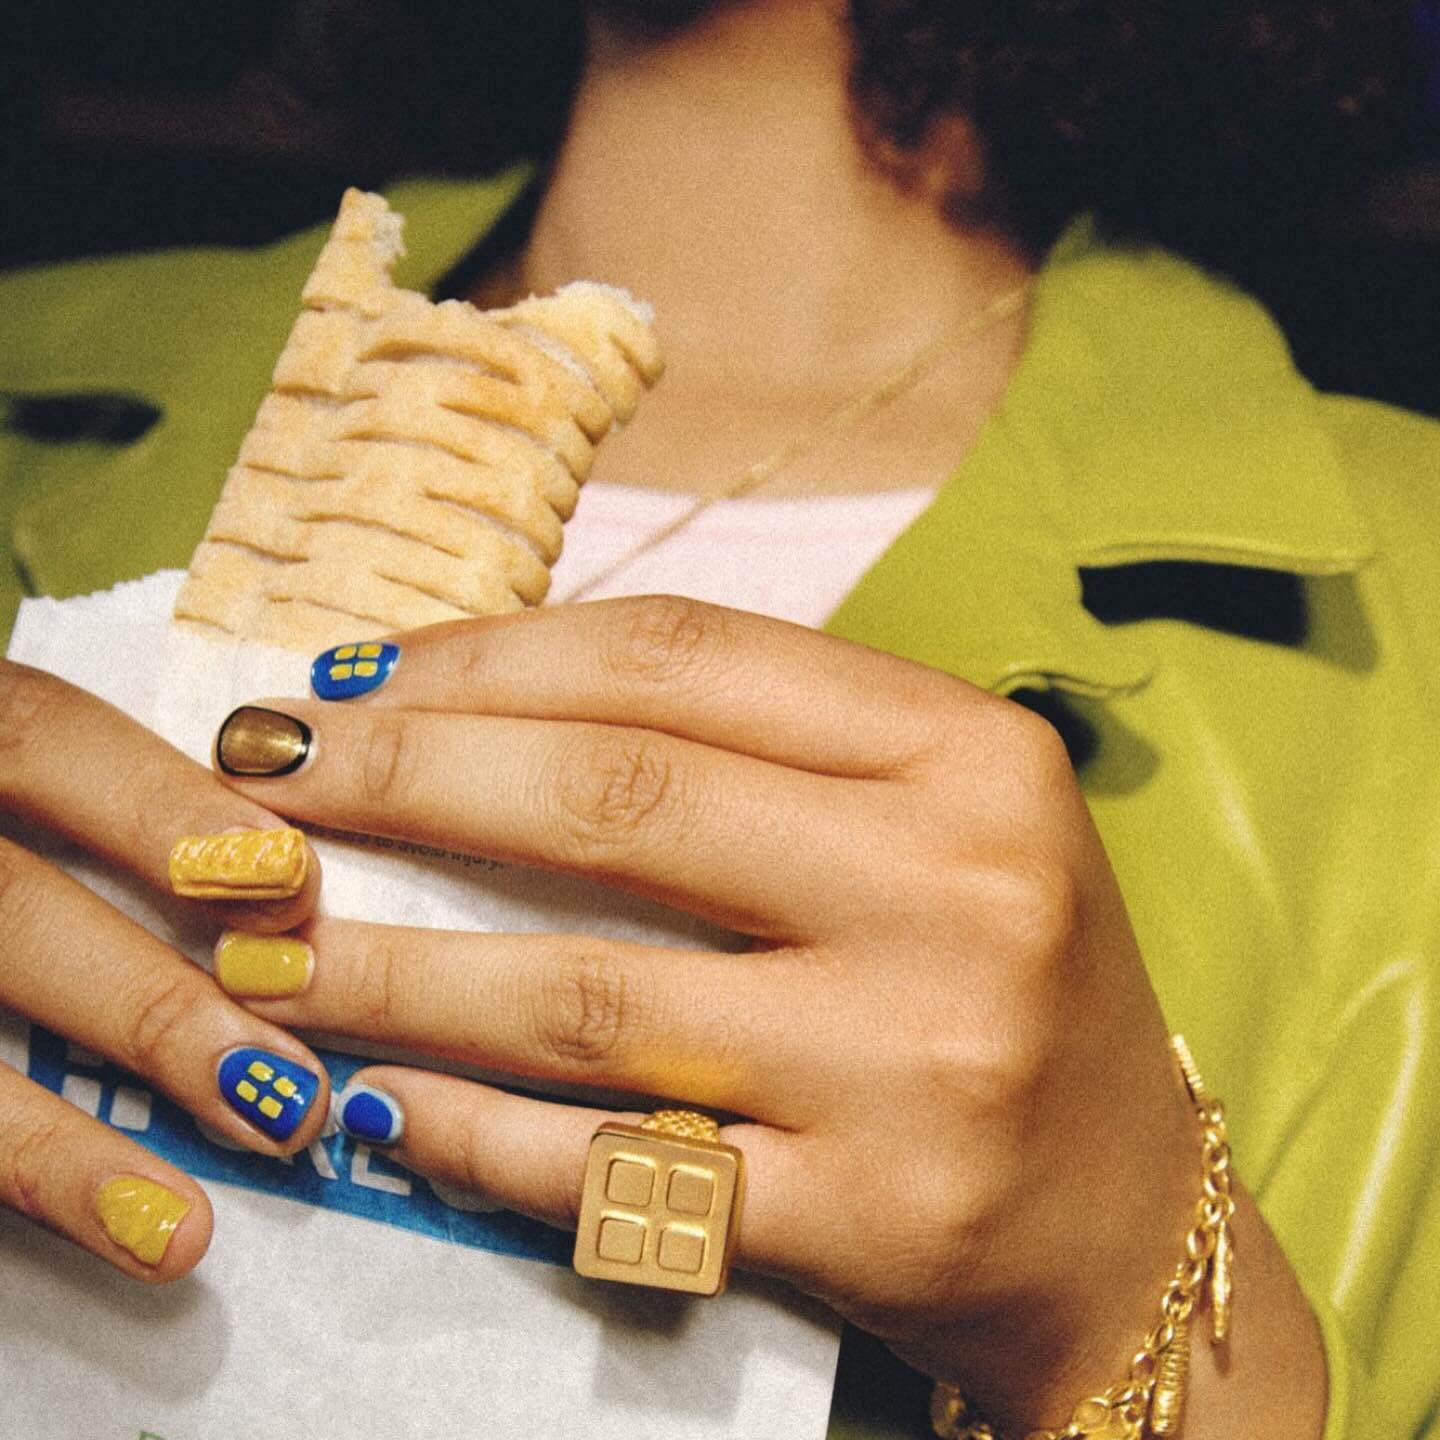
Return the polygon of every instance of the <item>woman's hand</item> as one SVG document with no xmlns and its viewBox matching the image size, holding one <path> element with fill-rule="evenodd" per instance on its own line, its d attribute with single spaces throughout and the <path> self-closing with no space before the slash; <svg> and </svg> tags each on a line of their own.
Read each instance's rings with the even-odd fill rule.
<svg viewBox="0 0 1440 1440">
<path fill-rule="evenodd" d="M 323 1068 L 291 1035 L 245 1011 L 186 959 L 62 872 L 6 838 L 0 843 L 0 1004 L 141 1075 L 212 1128 L 262 1154 L 288 1154 L 314 1138 L 324 1121 L 329 1095 Z M 225 789 L 204 769 L 106 703 L 43 672 L 0 660 L 0 812 L 54 830 L 162 890 L 169 890 L 168 853 L 179 836 L 281 826 L 273 813 Z M 129 1274 L 151 1282 L 174 1279 L 196 1265 L 210 1243 L 211 1213 L 205 1195 L 191 1178 L 49 1091 L 0 1063 L 0 1203 L 62 1234 Z M 300 1117 L 284 1140 L 276 1140 L 238 1113 L 222 1094 L 222 1060 L 250 1048 L 295 1066 L 302 1073 L 277 1122 L 259 1121 L 278 1135 Z M 320 875 L 312 863 L 302 892 L 287 901 L 200 903 L 217 924 L 257 932 L 278 932 L 300 923 L 313 911 Z"/>
<path fill-rule="evenodd" d="M 268 1019 L 399 1045 L 512 1073 L 671 1099 L 744 1117 L 722 1134 L 746 1153 L 749 1182 L 736 1259 L 820 1296 L 924 1370 L 965 1386 L 1001 1416 L 1043 1419 L 1121 1377 L 1177 1260 L 1199 1191 L 1199 1134 L 1114 880 L 1056 732 L 1024 709 L 927 669 L 789 625 L 681 600 L 598 602 L 405 635 L 393 675 L 360 704 L 269 702 L 313 729 L 312 758 L 294 774 L 230 783 L 298 818 L 598 877 L 756 937 L 748 954 L 678 952 L 575 935 L 450 934 L 320 919 L 307 932 L 318 956 L 314 984 L 297 999 L 259 1007 Z M 392 1099 L 404 1121 L 393 1155 L 409 1167 L 560 1225 L 574 1226 L 589 1137 L 605 1115 L 432 1073 L 384 1065 L 356 1077 Z"/>
</svg>

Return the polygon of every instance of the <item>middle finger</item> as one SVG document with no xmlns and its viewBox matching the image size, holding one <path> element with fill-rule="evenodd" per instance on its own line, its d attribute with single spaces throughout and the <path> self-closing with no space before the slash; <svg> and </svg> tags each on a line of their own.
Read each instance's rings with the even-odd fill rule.
<svg viewBox="0 0 1440 1440">
<path fill-rule="evenodd" d="M 813 940 L 851 928 L 875 909 L 875 869 L 894 848 L 886 844 L 874 785 L 794 770 L 649 730 L 617 725 L 340 707 L 284 701 L 240 708 L 224 721 L 215 744 L 218 768 L 238 789 L 292 816 L 369 833 L 408 838 L 469 853 L 591 875 L 749 934 L 792 941 Z"/>
</svg>

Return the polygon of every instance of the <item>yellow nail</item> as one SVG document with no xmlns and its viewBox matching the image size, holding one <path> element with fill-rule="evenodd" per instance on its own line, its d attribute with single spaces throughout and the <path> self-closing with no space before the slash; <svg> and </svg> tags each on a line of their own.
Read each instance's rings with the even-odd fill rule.
<svg viewBox="0 0 1440 1440">
<path fill-rule="evenodd" d="M 233 996 L 256 999 L 267 999 L 293 996 L 306 989 L 313 973 L 314 957 L 312 948 L 302 940 L 288 936 L 262 936 L 239 931 L 226 931 L 221 935 L 215 950 L 215 978 L 224 990 Z"/>
<path fill-rule="evenodd" d="M 263 831 L 239 831 L 216 835 L 183 837 L 174 844 L 168 861 L 172 887 L 176 894 L 194 898 L 255 899 L 289 898 L 303 887 L 309 857 L 303 833 L 295 828 Z"/>
<path fill-rule="evenodd" d="M 124 1175 L 107 1181 L 96 1193 L 96 1210 L 107 1235 L 145 1265 L 154 1266 L 162 1260 L 174 1231 L 191 1208 L 190 1202 L 155 1182 L 134 1175 Z"/>
</svg>

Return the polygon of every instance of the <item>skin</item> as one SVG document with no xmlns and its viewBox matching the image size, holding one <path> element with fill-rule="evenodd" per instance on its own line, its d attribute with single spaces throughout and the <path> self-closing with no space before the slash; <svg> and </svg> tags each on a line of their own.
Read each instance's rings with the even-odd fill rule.
<svg viewBox="0 0 1440 1440">
<path fill-rule="evenodd" d="M 936 672 L 795 626 L 666 596 L 573 606 L 410 633 L 392 680 L 359 704 L 270 701 L 313 727 L 318 748 L 294 776 L 231 783 L 296 817 L 599 878 L 757 938 L 749 954 L 678 952 L 578 935 L 475 935 L 317 919 L 304 931 L 317 953 L 315 981 L 299 999 L 255 1007 L 273 1021 L 387 1043 L 518 1075 L 636 1094 L 638 1115 L 652 1095 L 744 1117 L 721 1133 L 745 1151 L 751 1175 L 737 1261 L 816 1294 L 926 1372 L 959 1382 L 999 1419 L 1063 1419 L 1077 1399 L 1120 1377 L 1179 1255 L 1199 1191 L 1199 1133 L 1113 877 L 1056 732 L 1025 710 Z M 356 1077 L 398 1099 L 407 1122 L 393 1156 L 412 1168 L 558 1225 L 574 1227 L 587 1140 L 605 1113 L 526 1098 L 449 1076 L 385 1065 Z M 1246 1311 L 1223 1378 L 1202 1348 L 1193 1434 L 1318 1434 L 1323 1381 L 1303 1303 L 1247 1198 L 1242 1198 Z M 1296 1374 L 1316 1383 L 1313 1403 L 1297 1404 Z"/>
<path fill-rule="evenodd" d="M 721 6 L 662 41 L 595 23 L 590 66 L 528 245 L 503 284 L 481 292 L 487 302 L 509 299 L 508 289 L 542 294 L 579 275 L 622 284 L 654 305 L 667 360 L 666 378 L 646 401 L 642 421 L 607 439 L 594 473 L 602 481 L 696 493 L 734 476 L 885 376 L 938 334 L 1028 279 L 1028 260 L 1000 233 L 946 224 L 926 186 L 902 194 L 865 160 L 851 127 L 844 94 L 845 43 L 838 20 L 811 0 Z M 942 484 L 965 454 L 1003 390 L 1023 343 L 1023 313 L 943 355 L 921 384 L 835 444 L 823 446 L 770 482 L 766 494 L 870 491 Z"/>
<path fill-rule="evenodd" d="M 259 1046 L 325 1073 L 311 1052 L 287 1032 L 245 1011 L 189 961 L 56 868 L 7 839 L 0 841 L 0 1005 L 122 1065 L 232 1140 L 263 1155 L 289 1154 L 316 1138 L 327 1110 L 324 1086 L 297 1133 L 281 1146 L 251 1127 L 222 1100 L 214 1079 L 221 1056 L 238 1046 Z M 0 814 L 55 832 L 168 893 L 168 850 L 179 835 L 284 825 L 275 813 L 225 789 L 209 772 L 106 703 L 42 672 L 0 661 Z M 209 1202 L 192 1179 L 7 1066 L 0 1065 L 0 1202 L 77 1242 L 117 1268 L 147 1282 L 169 1281 L 189 1271 L 205 1253 L 212 1232 Z M 94 1194 L 107 1179 L 124 1173 L 150 1179 L 192 1202 L 158 1265 L 145 1266 L 107 1236 L 95 1211 Z M 221 926 L 273 932 L 291 928 L 312 914 L 320 885 L 318 864 L 312 865 L 303 891 L 291 900 L 248 904 L 189 901 Z"/>
<path fill-rule="evenodd" d="M 1179 1253 L 1198 1190 L 1198 1137 L 1116 885 L 1057 737 L 1030 713 L 936 673 L 791 626 L 663 598 L 583 606 L 402 636 L 405 663 L 376 695 L 344 706 L 269 701 L 308 719 L 322 740 L 313 764 L 290 778 L 225 783 L 233 810 L 208 809 L 222 786 L 79 691 L 14 675 L 2 672 L 0 804 L 48 822 L 151 878 L 178 830 L 274 822 L 268 811 L 591 875 L 686 908 L 756 937 L 748 955 L 671 953 L 578 936 L 449 935 L 320 919 L 303 928 L 318 956 L 310 990 L 241 1019 L 194 970 L 183 984 L 206 1033 L 306 1057 L 275 1025 L 312 1025 L 511 1071 L 602 1086 L 726 1111 L 752 1175 L 738 1260 L 823 1297 L 923 1370 L 958 1382 L 1002 1424 L 1062 1423 L 1077 1399 L 1120 1378 Z M 752 462 L 1026 275 L 1025 259 L 1000 235 L 946 225 L 924 188 L 902 196 L 863 168 L 840 96 L 845 52 L 832 16 L 808 0 L 721 6 L 662 39 L 597 24 L 592 65 L 530 241 L 508 282 L 543 291 L 578 274 L 628 284 L 661 313 L 671 373 L 639 423 L 602 451 L 597 479 L 696 491 Z M 222 1127 L 185 1021 L 136 1051 L 146 1007 L 99 997 L 54 936 L 172 979 L 179 959 L 19 851 L 4 850 L 22 905 L 5 900 L 7 1004 L 132 1065 Z M 402 1066 L 363 1072 L 405 1107 L 401 1162 L 560 1225 L 573 1224 L 588 1137 L 604 1116 Z M 1240 1310 L 1227 1352 L 1198 1344 L 1186 1436 L 1319 1436 L 1326 1384 L 1316 1326 L 1285 1259 L 1239 1186 Z M 122 1164 L 196 1198 L 156 1279 L 182 1273 L 203 1251 L 210 1217 L 194 1184 L 29 1083 L 0 1070 L 0 1197 L 138 1275 L 86 1217 L 92 1187 Z M 1023 341 L 1023 318 L 962 349 L 864 429 L 783 476 L 777 491 L 936 485 L 955 467 L 1003 390 Z M 66 722 L 76 771 L 117 776 L 83 815 L 37 737 Z M 952 162 L 980 174 L 978 149 Z M 298 923 L 309 901 L 269 921 Z"/>
</svg>

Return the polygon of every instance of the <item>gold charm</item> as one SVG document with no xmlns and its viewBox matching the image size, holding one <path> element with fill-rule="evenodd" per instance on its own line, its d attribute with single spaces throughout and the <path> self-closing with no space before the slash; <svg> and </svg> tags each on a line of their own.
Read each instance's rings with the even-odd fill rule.
<svg viewBox="0 0 1440 1440">
<path fill-rule="evenodd" d="M 1174 1033 L 1171 1038 L 1171 1044 L 1193 1105 L 1198 1108 L 1206 1104 L 1208 1097 L 1203 1081 L 1188 1045 L 1183 1035 Z"/>
<path fill-rule="evenodd" d="M 1211 1263 L 1209 1286 L 1211 1342 L 1217 1345 L 1226 1341 L 1229 1332 L 1234 1286 L 1233 1274 L 1234 1260 L 1232 1228 L 1228 1220 L 1219 1227 Z"/>
<path fill-rule="evenodd" d="M 933 1433 L 940 1440 L 994 1440 L 993 1431 L 989 1426 L 973 1417 L 963 1396 L 956 1388 L 943 1382 L 937 1382 L 932 1389 L 930 1415 Z"/>
<path fill-rule="evenodd" d="M 1076 1435 L 1086 1437 L 1086 1440 L 1139 1440 L 1139 1428 L 1127 1421 L 1120 1409 L 1104 1398 L 1096 1396 L 1081 1401 L 1072 1414 L 1069 1427 Z"/>
<path fill-rule="evenodd" d="M 1175 1337 L 1162 1356 L 1159 1366 L 1150 1411 L 1149 1424 L 1154 1437 L 1170 1437 L 1179 1433 L 1188 1385 L 1190 1357 L 1190 1322 L 1186 1320 L 1177 1325 Z"/>
</svg>

